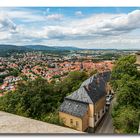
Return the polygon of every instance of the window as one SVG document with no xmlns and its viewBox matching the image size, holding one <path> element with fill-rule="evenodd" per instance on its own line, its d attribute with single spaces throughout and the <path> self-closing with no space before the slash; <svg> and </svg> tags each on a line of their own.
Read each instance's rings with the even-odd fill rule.
<svg viewBox="0 0 140 140">
<path fill-rule="evenodd" d="M 66 118 L 62 118 L 61 122 L 62 121 L 64 123 L 66 123 Z"/>
<path fill-rule="evenodd" d="M 76 121 L 76 127 L 79 127 L 79 123 L 80 122 Z"/>
<path fill-rule="evenodd" d="M 100 118 L 100 112 L 98 112 L 98 118 Z"/>
<path fill-rule="evenodd" d="M 104 109 L 103 107 L 102 113 L 104 113 Z"/>
<path fill-rule="evenodd" d="M 94 115 L 95 121 L 96 123 L 97 120 L 96 115 Z"/>
<path fill-rule="evenodd" d="M 73 124 L 73 119 L 70 119 L 70 124 Z"/>
</svg>

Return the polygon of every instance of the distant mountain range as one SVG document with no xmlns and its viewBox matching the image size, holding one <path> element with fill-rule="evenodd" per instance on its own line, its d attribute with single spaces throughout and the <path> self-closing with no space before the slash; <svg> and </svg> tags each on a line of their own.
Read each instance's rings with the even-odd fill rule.
<svg viewBox="0 0 140 140">
<path fill-rule="evenodd" d="M 92 49 L 88 49 L 87 47 L 87 49 L 79 48 L 72 46 L 53 46 L 37 45 L 22 45 L 24 46 L 10 45 L 0 44 L 0 54 L 4 53 L 5 51 L 6 53 L 9 52 L 15 51 L 13 52 L 19 51 L 17 52 L 24 51 L 34 51 L 32 50 L 36 51 L 40 51 L 38 50 L 43 51 L 70 51 L 75 50 L 73 51 L 78 50 L 105 50 L 103 51 L 108 50 L 112 50 L 116 51 L 120 49 L 101 49 L 103 48 L 100 49 L 96 48 Z M 122 50 L 127 51 L 131 51 L 128 49 L 121 49 Z M 138 50 L 137 48 L 136 52 Z M 135 50 L 134 48 L 133 51 Z"/>
<path fill-rule="evenodd" d="M 66 50 L 79 50 L 79 48 L 71 46 L 52 46 L 38 45 L 28 45 L 24 46 L 25 48 L 35 50 L 63 50 L 61 51 Z"/>
<path fill-rule="evenodd" d="M 33 50 L 40 51 L 38 50 L 44 51 L 42 50 L 46 51 L 48 50 L 51 51 L 57 51 L 72 50 L 79 50 L 79 48 L 71 46 L 52 46 L 38 45 L 26 45 L 22 46 L 10 45 L 2 45 L 1 43 L 0 47 L 0 51 L 21 51 L 19 50 L 23 51 L 21 50 L 25 51 L 23 50 L 28 51 L 29 49 L 29 51 Z"/>
</svg>

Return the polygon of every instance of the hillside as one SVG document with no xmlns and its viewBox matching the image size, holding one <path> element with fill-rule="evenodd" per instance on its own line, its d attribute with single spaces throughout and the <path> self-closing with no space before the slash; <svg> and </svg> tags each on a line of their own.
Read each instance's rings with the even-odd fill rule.
<svg viewBox="0 0 140 140">
<path fill-rule="evenodd" d="M 52 46 L 38 45 L 27 45 L 23 46 L 9 45 L 0 45 L 0 51 L 15 50 L 76 50 L 80 49 L 72 46 Z"/>
<path fill-rule="evenodd" d="M 58 51 L 62 50 L 60 51 L 67 50 L 78 50 L 80 49 L 72 46 L 52 46 L 38 45 L 27 45 L 23 47 L 26 47 L 24 48 L 35 50 L 52 50 L 50 51 L 56 50 L 60 50 Z"/>
<path fill-rule="evenodd" d="M 80 49 L 75 47 L 69 46 L 53 46 L 37 45 L 27 45 L 23 46 L 9 45 L 5 45 L 1 44 L 0 47 L 0 55 L 1 57 L 5 56 L 9 56 L 9 55 L 17 52 L 21 52 L 34 51 L 48 51 L 55 52 L 55 51 L 59 52 L 68 51 L 74 50 L 78 50 Z"/>
</svg>

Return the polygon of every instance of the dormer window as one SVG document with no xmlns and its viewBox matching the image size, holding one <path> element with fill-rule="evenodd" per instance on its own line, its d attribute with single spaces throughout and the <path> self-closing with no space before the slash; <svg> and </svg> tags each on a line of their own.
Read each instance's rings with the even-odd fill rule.
<svg viewBox="0 0 140 140">
<path fill-rule="evenodd" d="M 96 79 L 96 83 L 98 86 L 100 81 L 99 77 Z"/>
</svg>

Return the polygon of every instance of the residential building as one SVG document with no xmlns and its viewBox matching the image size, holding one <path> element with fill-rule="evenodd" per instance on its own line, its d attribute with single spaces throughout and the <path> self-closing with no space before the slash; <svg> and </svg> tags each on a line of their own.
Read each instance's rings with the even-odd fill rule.
<svg viewBox="0 0 140 140">
<path fill-rule="evenodd" d="M 140 51 L 136 53 L 136 63 L 138 70 L 140 70 Z"/>
<path fill-rule="evenodd" d="M 106 95 L 108 91 L 106 91 L 110 88 L 107 88 L 108 84 L 107 84 L 110 78 L 110 71 L 106 71 L 108 72 L 103 72 L 92 76 L 88 79 L 84 81 L 81 85 L 81 87 L 70 95 L 66 97 L 65 97 L 64 101 L 61 105 L 59 111 L 59 116 L 60 118 L 66 126 L 73 128 L 80 131 L 94 131 L 96 127 L 104 115 L 106 111 Z"/>
</svg>

